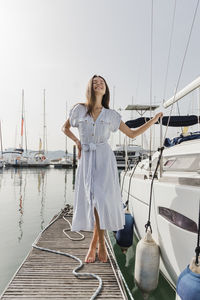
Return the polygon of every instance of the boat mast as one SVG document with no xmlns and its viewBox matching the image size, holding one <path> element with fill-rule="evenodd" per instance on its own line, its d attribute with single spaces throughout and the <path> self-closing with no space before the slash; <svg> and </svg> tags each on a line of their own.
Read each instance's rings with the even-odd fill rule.
<svg viewBox="0 0 200 300">
<path fill-rule="evenodd" d="M 27 133 L 26 124 L 25 111 L 25 104 L 24 106 L 24 128 L 25 136 L 25 140 L 26 154 L 27 152 Z"/>
<path fill-rule="evenodd" d="M 23 133 L 24 119 L 24 89 L 22 89 L 22 108 L 21 123 L 21 147 L 23 150 Z"/>
<path fill-rule="evenodd" d="M 46 114 L 45 109 L 45 88 L 43 91 L 43 151 L 45 154 L 46 148 L 46 125 L 45 112 Z"/>
</svg>

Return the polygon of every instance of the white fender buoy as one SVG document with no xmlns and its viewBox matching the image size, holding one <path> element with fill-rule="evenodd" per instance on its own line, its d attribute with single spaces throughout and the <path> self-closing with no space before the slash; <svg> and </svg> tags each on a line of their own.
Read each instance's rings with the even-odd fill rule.
<svg viewBox="0 0 200 300">
<path fill-rule="evenodd" d="M 200 264 L 196 265 L 195 261 L 196 257 L 195 256 L 192 260 L 191 264 L 186 267 L 186 268 L 180 275 L 177 282 L 177 286 L 176 290 L 177 292 L 176 296 L 176 300 L 199 300 L 200 298 Z M 200 260 L 200 255 L 199 257 L 199 262 Z"/>
<path fill-rule="evenodd" d="M 159 274 L 160 253 L 159 246 L 157 245 L 153 239 L 150 231 L 147 231 L 145 237 L 138 242 L 136 249 L 135 266 L 135 270 L 134 274 L 136 283 L 143 293 L 143 295 L 148 294 L 156 288 L 158 284 Z"/>
</svg>

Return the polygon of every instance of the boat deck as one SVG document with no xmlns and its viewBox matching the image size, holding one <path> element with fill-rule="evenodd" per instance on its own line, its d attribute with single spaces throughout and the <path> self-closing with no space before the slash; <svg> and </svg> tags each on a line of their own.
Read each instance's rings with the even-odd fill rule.
<svg viewBox="0 0 200 300">
<path fill-rule="evenodd" d="M 80 264 L 77 261 L 69 257 L 52 253 L 33 248 L 13 277 L 1 296 L 1 299 L 76 299 L 90 299 L 97 288 L 99 284 L 98 280 L 94 278 L 77 278 L 72 273 L 73 269 Z M 84 262 L 84 260 L 92 236 L 92 232 L 86 231 L 80 231 L 85 235 L 85 239 L 78 241 L 73 241 L 64 236 L 63 229 L 70 227 L 61 215 L 47 230 L 43 232 L 36 246 L 38 246 L 69 253 L 76 256 Z M 96 299 L 128 299 L 125 292 L 123 284 L 119 275 L 113 258 L 107 246 L 108 257 L 108 261 L 103 263 L 96 259 L 95 263 L 84 263 L 84 266 L 77 272 L 90 272 L 100 276 L 103 282 L 103 287 Z M 70 237 L 80 237 L 74 232 L 69 232 Z M 73 216 L 67 216 L 67 219 L 71 222 Z M 108 234 L 104 234 L 109 244 Z"/>
</svg>

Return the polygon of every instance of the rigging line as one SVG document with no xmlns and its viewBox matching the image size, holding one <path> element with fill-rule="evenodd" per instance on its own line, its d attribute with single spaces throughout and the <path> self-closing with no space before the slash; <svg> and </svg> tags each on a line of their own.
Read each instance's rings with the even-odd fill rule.
<svg viewBox="0 0 200 300">
<path fill-rule="evenodd" d="M 136 169 L 138 165 L 141 160 L 141 157 L 139 156 L 137 161 L 136 161 L 135 165 L 132 169 L 132 170 L 129 181 L 128 191 L 127 202 L 126 200 L 125 204 L 127 207 L 128 210 L 129 201 L 130 191 L 131 185 L 131 181 Z"/>
<path fill-rule="evenodd" d="M 164 90 L 163 98 L 163 102 L 164 104 L 164 100 L 166 96 L 167 80 L 168 78 L 169 64 L 171 53 L 172 40 L 174 29 L 175 14 L 176 10 L 176 0 L 175 0 L 174 5 L 173 13 L 172 24 L 170 36 L 170 43 L 168 55 L 167 62 L 167 68 L 165 77 Z"/>
<path fill-rule="evenodd" d="M 150 54 L 150 119 L 152 116 L 152 63 L 153 59 L 152 55 L 153 45 L 153 0 L 151 2 L 151 37 Z M 150 126 L 150 144 L 149 159 L 149 163 L 150 173 L 151 171 L 151 164 L 152 142 L 152 129 Z"/>
<path fill-rule="evenodd" d="M 180 111 L 179 105 L 177 101 L 176 104 L 177 102 L 177 108 L 179 116 L 181 116 Z M 181 126 L 181 128 L 182 128 L 182 127 Z"/>
<path fill-rule="evenodd" d="M 198 9 L 199 3 L 200 0 L 197 0 L 197 2 L 193 18 L 189 34 L 187 44 L 186 43 L 186 48 L 184 53 L 183 60 L 181 66 L 180 72 L 178 77 L 178 81 L 177 82 L 175 91 L 172 104 L 171 106 L 170 113 L 167 124 L 163 141 L 163 145 L 164 143 L 168 129 L 171 115 L 174 102 L 177 92 L 179 86 L 180 80 L 182 74 L 183 68 L 185 61 L 186 55 L 188 50 L 191 37 L 193 28 L 197 13 Z"/>
</svg>

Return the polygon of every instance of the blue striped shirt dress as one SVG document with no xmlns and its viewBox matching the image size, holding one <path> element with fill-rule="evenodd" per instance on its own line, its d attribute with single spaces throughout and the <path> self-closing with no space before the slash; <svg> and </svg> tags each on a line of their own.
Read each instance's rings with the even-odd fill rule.
<svg viewBox="0 0 200 300">
<path fill-rule="evenodd" d="M 93 231 L 95 222 L 94 207 L 95 207 L 99 216 L 100 229 L 112 231 L 116 231 L 124 228 L 125 222 L 125 215 L 121 195 L 118 172 L 115 156 L 108 142 L 111 132 L 116 132 L 120 126 L 121 116 L 116 110 L 103 107 L 95 122 L 93 119 L 87 112 L 86 105 L 78 103 L 70 109 L 69 116 L 70 126 L 78 128 L 81 145 L 81 154 L 76 171 L 75 188 L 73 210 L 73 215 L 71 231 L 81 231 L 79 230 L 89 231 Z"/>
</svg>

